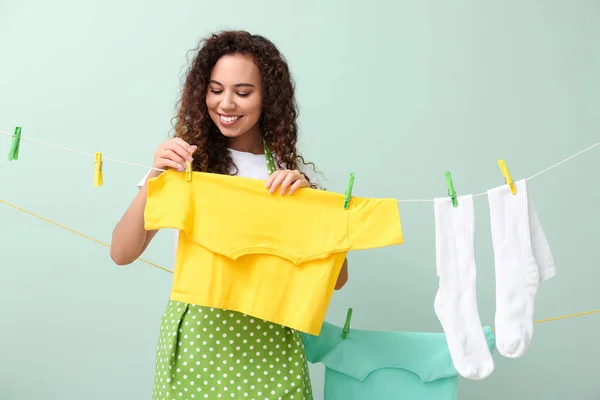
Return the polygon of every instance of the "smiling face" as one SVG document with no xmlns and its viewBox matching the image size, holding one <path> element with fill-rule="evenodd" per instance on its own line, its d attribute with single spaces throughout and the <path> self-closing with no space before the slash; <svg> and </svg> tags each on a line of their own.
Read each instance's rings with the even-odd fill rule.
<svg viewBox="0 0 600 400">
<path fill-rule="evenodd" d="M 223 135 L 228 138 L 229 147 L 243 151 L 250 151 L 262 148 L 262 137 L 259 124 L 259 119 L 262 112 L 262 97 L 261 76 L 258 68 L 250 56 L 238 54 L 222 56 L 212 70 L 206 97 L 206 102 L 210 117 Z"/>
</svg>

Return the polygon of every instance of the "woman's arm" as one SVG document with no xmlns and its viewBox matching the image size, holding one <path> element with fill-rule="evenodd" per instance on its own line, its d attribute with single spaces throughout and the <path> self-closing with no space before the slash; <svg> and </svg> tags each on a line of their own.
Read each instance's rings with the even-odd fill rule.
<svg viewBox="0 0 600 400">
<path fill-rule="evenodd" d="M 121 219 L 117 224 L 113 232 L 110 253 L 112 260 L 118 265 L 127 265 L 136 260 L 145 250 L 158 231 L 146 231 L 144 225 L 144 213 L 147 195 L 147 181 L 160 175 L 161 171 L 168 168 L 183 171 L 186 165 L 186 161 L 192 161 L 191 154 L 198 150 L 196 145 L 191 146 L 180 138 L 173 138 L 161 144 L 155 154 L 153 168 L 146 177 L 144 184 Z"/>
<path fill-rule="evenodd" d="M 138 258 L 145 250 L 152 239 L 156 235 L 157 231 L 146 231 L 144 227 L 144 210 L 146 205 L 147 191 L 147 183 L 145 183 L 140 190 L 122 217 L 113 230 L 112 240 L 110 250 L 110 257 L 116 264 L 121 266 L 130 264 Z"/>
<path fill-rule="evenodd" d="M 345 259 L 337 279 L 335 287 L 335 290 L 339 290 L 347 283 L 348 279 L 348 262 L 346 257 Z"/>
</svg>

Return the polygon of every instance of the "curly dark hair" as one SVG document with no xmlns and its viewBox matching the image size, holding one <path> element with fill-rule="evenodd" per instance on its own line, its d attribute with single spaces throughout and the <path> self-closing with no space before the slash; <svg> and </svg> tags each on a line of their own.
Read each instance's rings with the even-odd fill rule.
<svg viewBox="0 0 600 400">
<path fill-rule="evenodd" d="M 297 120 L 298 108 L 295 98 L 295 89 L 286 59 L 271 41 L 260 35 L 253 35 L 245 31 L 221 31 L 203 39 L 193 51 L 197 55 L 189 67 L 179 102 L 174 126 L 175 136 L 198 146 L 192 165 L 192 170 L 212 173 L 229 174 L 236 167 L 227 148 L 227 139 L 220 132 L 209 115 L 206 103 L 206 98 L 211 72 L 218 60 L 224 55 L 239 54 L 252 56 L 261 74 L 263 92 L 262 113 L 259 123 L 264 140 L 271 151 L 275 154 L 274 161 L 279 168 L 298 169 L 298 159 L 307 165 L 302 156 L 298 155 L 296 147 L 298 136 Z"/>
</svg>

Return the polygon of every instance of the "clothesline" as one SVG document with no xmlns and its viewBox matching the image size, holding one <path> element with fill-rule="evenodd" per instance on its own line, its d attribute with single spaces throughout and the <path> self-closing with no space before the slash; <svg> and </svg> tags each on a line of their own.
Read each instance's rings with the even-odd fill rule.
<svg viewBox="0 0 600 400">
<path fill-rule="evenodd" d="M 85 152 L 49 143 L 44 142 L 26 137 L 22 135 L 20 140 L 27 141 L 62 150 L 70 152 L 87 156 L 94 158 L 95 154 Z M 103 161 L 110 161 L 118 163 L 150 169 L 158 170 L 164 172 L 164 170 L 144 165 L 116 159 L 108 158 L 103 156 Z M 12 137 L 15 135 L 10 133 L 0 131 L 0 134 Z"/>
<path fill-rule="evenodd" d="M 553 169 L 566 162 L 571 160 L 600 145 L 600 141 L 566 158 L 543 170 L 538 172 L 531 176 L 525 179 L 527 181 L 531 180 Z M 415 199 L 413 200 L 407 199 L 403 200 L 399 200 L 399 202 L 431 202 L 434 200 L 426 199 Z M 482 193 L 475 194 L 474 197 L 484 196 L 488 192 L 480 192 Z"/>
<path fill-rule="evenodd" d="M 543 170 L 538 172 L 527 178 L 524 180 L 531 180 L 553 169 L 566 162 L 571 160 L 600 145 L 600 141 L 560 161 Z M 87 156 L 94 158 L 95 154 L 81 151 L 33 139 L 21 135 L 21 140 L 27 141 L 70 152 Z M 164 172 L 165 170 L 144 165 L 121 160 L 112 158 L 103 157 L 103 161 L 110 161 L 123 164 Z M 433 202 L 433 199 L 398 199 L 398 202 L 408 203 L 409 202 Z M 15 135 L 13 134 L 0 131 L 0 134 L 12 137 Z M 480 192 L 482 193 L 475 194 L 474 197 L 484 196 L 488 192 Z"/>
<path fill-rule="evenodd" d="M 62 225 L 29 211 L 23 209 L 4 200 L 0 199 L 0 202 L 13 208 L 47 222 L 97 243 L 110 248 L 110 245 L 94 238 Z M 549 167 L 525 179 L 531 180 L 574 158 L 579 156 L 592 149 L 600 145 L 600 141 L 572 155 Z M 63 146 L 56 145 L 21 136 L 21 140 L 28 141 L 70 152 L 87 156 L 94 158 L 95 154 L 85 152 L 68 148 Z M 600 313 L 600 310 L 592 310 L 583 312 L 544 319 L 535 321 L 535 323 L 540 323 L 592 314 Z M 106 160 L 124 164 L 162 171 L 164 170 L 121 160 L 109 158 L 103 158 Z M 138 260 L 159 269 L 172 274 L 171 270 L 151 262 L 140 257 Z M 413 200 L 397 200 L 400 202 L 432 202 L 432 199 L 415 199 Z M 13 134 L 0 131 L 0 134 L 13 137 Z M 486 192 L 482 192 L 473 196 L 481 196 L 486 195 Z"/>
</svg>

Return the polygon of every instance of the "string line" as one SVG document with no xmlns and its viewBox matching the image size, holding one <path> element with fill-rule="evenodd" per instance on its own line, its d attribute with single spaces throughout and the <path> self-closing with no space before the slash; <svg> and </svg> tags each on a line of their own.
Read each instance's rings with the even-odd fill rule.
<svg viewBox="0 0 600 400">
<path fill-rule="evenodd" d="M 579 152 L 569 157 L 568 157 L 561 161 L 537 173 L 526 179 L 529 180 L 533 179 L 542 174 L 547 172 L 552 169 L 572 159 L 579 156 L 588 151 L 600 145 L 600 141 Z"/>
<path fill-rule="evenodd" d="M 104 246 L 110 248 L 110 245 L 101 241 L 79 232 L 73 229 L 67 227 L 63 225 L 48 219 L 34 213 L 17 206 L 1 199 L 0 198 L 0 202 L 17 210 L 25 213 L 52 224 L 58 227 L 83 237 L 94 242 Z M 172 274 L 172 271 L 168 269 L 156 264 L 142 258 L 138 258 L 138 260 L 161 270 L 168 272 Z"/>
<path fill-rule="evenodd" d="M 538 172 L 531 176 L 525 179 L 525 181 L 529 181 L 557 167 L 566 162 L 571 160 L 598 146 L 600 146 L 600 142 L 598 142 L 562 160 L 543 170 Z M 399 202 L 433 202 L 433 199 L 409 199 L 407 200 L 399 200 Z M 487 192 L 483 192 L 473 195 L 473 197 L 478 197 L 487 195 Z"/>
<path fill-rule="evenodd" d="M 525 179 L 527 181 L 531 180 L 553 169 L 570 160 L 575 158 L 600 145 L 600 141 L 568 157 L 545 169 L 536 173 L 533 175 Z M 29 141 L 35 143 L 56 148 L 74 153 L 88 156 L 94 158 L 96 154 L 93 154 L 65 147 L 43 142 L 25 137 L 21 135 L 21 140 Z M 108 158 L 103 156 L 103 160 L 105 160 L 132 166 L 142 167 L 142 168 L 164 172 L 165 170 L 125 161 L 112 158 Z M 433 199 L 399 199 L 398 202 L 407 203 L 422 203 L 433 202 Z M 474 195 L 473 197 L 485 196 L 488 192 L 482 192 Z M 13 134 L 0 131 L 0 134 L 12 137 L 15 135 Z"/>
<path fill-rule="evenodd" d="M 46 146 L 55 148 L 73 153 L 87 156 L 95 158 L 95 154 L 90 153 L 69 148 L 29 138 L 22 135 L 20 140 L 28 141 Z M 110 161 L 123 164 L 128 165 L 164 172 L 165 170 L 157 168 L 144 165 L 121 160 L 113 158 L 106 157 L 102 156 L 104 161 Z M 0 134 L 12 137 L 14 137 L 14 134 L 4 132 L 0 131 Z"/>
<path fill-rule="evenodd" d="M 17 210 L 25 213 L 73 233 L 99 244 L 110 248 L 110 245 L 108 244 L 60 224 L 17 206 L 1 199 L 0 198 L 0 203 L 4 204 Z M 599 313 L 600 313 L 600 309 L 598 310 L 591 310 L 577 313 L 542 319 L 534 321 L 534 324 L 544 323 L 559 320 L 572 318 Z M 136 259 L 153 267 L 169 273 L 173 274 L 173 271 L 151 262 L 142 258 Z"/>
</svg>

